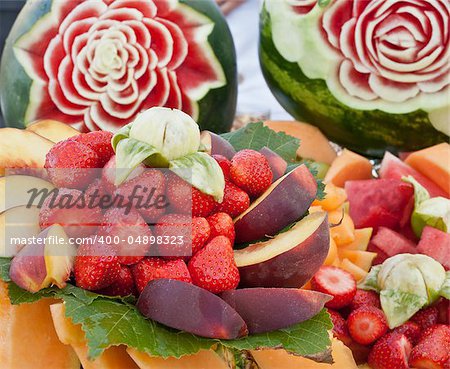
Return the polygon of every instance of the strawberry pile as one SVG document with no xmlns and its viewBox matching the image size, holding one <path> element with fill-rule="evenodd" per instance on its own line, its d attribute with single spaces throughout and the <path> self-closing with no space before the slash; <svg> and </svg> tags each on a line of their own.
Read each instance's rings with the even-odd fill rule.
<svg viewBox="0 0 450 369">
<path fill-rule="evenodd" d="M 235 235 L 233 219 L 249 208 L 251 202 L 263 193 L 272 184 L 273 174 L 265 155 L 252 150 L 238 151 L 231 160 L 219 155 L 213 156 L 222 169 L 225 179 L 224 199 L 220 204 L 213 197 L 203 193 L 172 173 L 155 168 L 148 169 L 143 164 L 137 167 L 123 184 L 115 185 L 115 158 L 111 143 L 112 134 L 108 132 L 91 132 L 74 137 L 58 143 L 47 154 L 45 167 L 50 179 L 59 190 L 57 201 L 66 196 L 89 198 L 93 195 L 101 197 L 120 195 L 126 199 L 139 188 L 143 196 L 146 189 L 151 189 L 155 196 L 165 196 L 170 206 L 166 208 L 151 207 L 143 209 L 133 202 L 131 208 L 88 206 L 63 209 L 52 207 L 48 197 L 40 211 L 40 225 L 42 229 L 57 223 L 63 226 L 69 237 L 84 238 L 78 247 L 73 274 L 74 282 L 78 287 L 103 294 L 115 296 L 139 295 L 150 281 L 162 278 L 168 278 L 191 283 L 216 294 L 237 288 L 240 278 L 233 254 Z M 182 237 L 184 242 L 176 244 L 155 244 L 140 241 L 130 244 L 127 240 L 149 240 Z M 190 195 L 192 200 L 191 208 L 186 210 L 186 200 Z"/>
<path fill-rule="evenodd" d="M 357 289 L 355 279 L 350 273 L 333 266 L 322 266 L 311 281 L 312 288 L 317 291 L 326 293 L 334 297 L 326 305 L 334 326 L 332 334 L 351 349 L 358 364 L 367 362 L 372 369 L 448 369 L 450 365 L 450 331 L 449 318 L 450 312 L 449 301 L 445 299 L 439 300 L 436 304 L 421 310 L 412 317 L 409 321 L 391 331 L 381 307 L 379 295 L 375 292 Z"/>
</svg>

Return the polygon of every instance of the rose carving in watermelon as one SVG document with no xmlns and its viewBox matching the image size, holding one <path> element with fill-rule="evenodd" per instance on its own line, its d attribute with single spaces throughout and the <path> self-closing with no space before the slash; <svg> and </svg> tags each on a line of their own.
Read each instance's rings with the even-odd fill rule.
<svg viewBox="0 0 450 369">
<path fill-rule="evenodd" d="M 202 128 L 218 131 L 228 131 L 234 117 L 236 101 L 236 66 L 233 42 L 225 20 L 212 0 L 77 0 L 39 0 L 27 2 L 11 31 L 4 50 L 0 75 L 2 108 L 8 125 L 22 127 L 38 119 L 56 119 L 84 131 L 100 129 L 114 131 L 133 120 L 138 113 L 154 106 L 160 106 L 181 109 L 198 121 Z"/>
<path fill-rule="evenodd" d="M 285 108 L 298 119 L 317 125 L 330 139 L 353 150 L 371 155 L 380 155 L 385 149 L 409 151 L 448 140 L 450 133 L 450 0 L 266 0 L 261 16 L 260 59 L 264 75 L 273 93 Z"/>
</svg>

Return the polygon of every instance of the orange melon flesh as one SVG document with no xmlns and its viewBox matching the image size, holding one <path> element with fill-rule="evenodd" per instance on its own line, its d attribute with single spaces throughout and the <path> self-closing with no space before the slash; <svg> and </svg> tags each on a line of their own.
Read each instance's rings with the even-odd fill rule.
<svg viewBox="0 0 450 369">
<path fill-rule="evenodd" d="M 412 153 L 406 158 L 405 162 L 425 176 L 434 182 L 445 191 L 450 197 L 450 145 L 447 143 L 442 143 L 437 145 L 418 151 Z"/>
<path fill-rule="evenodd" d="M 347 212 L 341 208 L 340 208 L 328 213 L 329 221 L 330 225 L 335 225 L 330 227 L 330 234 L 336 243 L 338 247 L 348 244 L 355 240 L 354 230 L 355 232 L 354 224 L 351 218 Z"/>
<path fill-rule="evenodd" d="M 329 211 L 335 210 L 343 204 L 347 199 L 347 197 L 344 188 L 338 187 L 331 183 L 327 183 L 325 187 L 325 191 L 326 195 L 323 200 L 314 200 L 312 206 L 321 206 L 324 210 Z"/>
<path fill-rule="evenodd" d="M 339 267 L 347 271 L 353 275 L 358 282 L 365 278 L 366 277 L 368 273 L 364 270 L 355 264 L 353 263 L 348 259 L 343 259 Z"/>
<path fill-rule="evenodd" d="M 340 259 L 347 259 L 360 268 L 367 272 L 369 271 L 373 263 L 373 260 L 377 257 L 377 253 L 370 252 L 357 250 L 352 250 L 342 249 L 338 251 Z"/>
<path fill-rule="evenodd" d="M 0 366 L 4 369 L 35 369 L 39 368 L 72 369 L 80 369 L 80 363 L 74 351 L 71 347 L 60 342 L 53 326 L 49 306 L 58 301 L 51 299 L 43 299 L 31 304 L 11 305 L 10 301 L 7 294 L 7 287 L 5 283 L 0 280 Z"/>
<path fill-rule="evenodd" d="M 266 121 L 264 124 L 271 129 L 277 132 L 284 132 L 289 135 L 297 138 L 301 140 L 301 145 L 297 152 L 297 156 L 302 158 L 309 159 L 327 164 L 331 164 L 337 156 L 336 152 L 328 140 L 317 127 L 304 123 L 296 121 Z"/>
<path fill-rule="evenodd" d="M 332 265 L 336 259 L 338 255 L 338 251 L 337 246 L 334 240 L 330 236 L 330 245 L 328 254 L 323 264 L 326 265 Z"/>
<path fill-rule="evenodd" d="M 270 350 L 252 351 L 252 355 L 261 369 L 358 369 L 351 352 L 342 342 L 333 338 L 332 345 L 334 364 L 317 363 L 308 359 L 288 354 L 285 350 Z"/>
<path fill-rule="evenodd" d="M 157 357 L 154 357 L 131 348 L 127 348 L 128 353 L 138 365 L 140 369 L 229 369 L 229 367 L 213 350 L 202 350 L 196 354 L 184 356 L 179 359 L 175 358 L 171 358 L 165 359 Z"/>
<path fill-rule="evenodd" d="M 63 342 L 70 345 L 76 353 L 84 369 L 139 369 L 136 364 L 127 353 L 125 346 L 113 346 L 105 350 L 99 357 L 92 361 L 88 359 L 88 348 L 86 344 L 84 334 L 80 325 L 73 324 L 71 320 L 65 316 L 65 308 L 63 303 L 58 303 L 50 306 L 51 315 L 53 319 L 53 323 L 59 338 Z"/>
<path fill-rule="evenodd" d="M 344 187 L 346 181 L 351 180 L 355 180 L 372 179 L 372 166 L 369 160 L 349 150 L 345 149 L 332 163 L 324 179 L 326 183 L 330 182 L 339 187 Z"/>
<path fill-rule="evenodd" d="M 373 228 L 364 228 L 362 229 L 355 229 L 354 234 L 355 238 L 354 241 L 348 244 L 342 247 L 348 250 L 355 250 L 366 251 L 371 238 L 373 232 Z"/>
</svg>

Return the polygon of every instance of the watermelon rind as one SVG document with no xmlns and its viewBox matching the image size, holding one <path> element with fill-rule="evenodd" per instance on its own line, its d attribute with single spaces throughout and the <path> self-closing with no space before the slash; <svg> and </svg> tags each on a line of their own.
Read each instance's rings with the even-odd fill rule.
<svg viewBox="0 0 450 369">
<path fill-rule="evenodd" d="M 259 55 L 263 74 L 273 94 L 283 107 L 297 119 L 315 125 L 323 131 L 329 139 L 354 151 L 376 157 L 381 157 L 386 150 L 394 152 L 416 150 L 449 140 L 448 136 L 434 128 L 430 121 L 428 112 L 418 110 L 405 114 L 393 114 L 376 109 L 366 110 L 352 108 L 337 99 L 330 91 L 325 80 L 320 78 L 308 78 L 298 63 L 286 60 L 276 48 L 273 39 L 271 16 L 265 6 L 261 12 L 260 23 L 260 36 Z M 321 64 L 320 60 L 315 60 L 315 64 Z"/>
</svg>

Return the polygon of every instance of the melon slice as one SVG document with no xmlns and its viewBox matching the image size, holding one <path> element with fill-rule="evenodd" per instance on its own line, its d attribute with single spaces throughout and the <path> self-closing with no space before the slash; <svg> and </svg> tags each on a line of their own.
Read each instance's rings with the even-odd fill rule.
<svg viewBox="0 0 450 369">
<path fill-rule="evenodd" d="M 31 131 L 55 143 L 59 142 L 74 136 L 75 136 L 81 133 L 74 128 L 67 124 L 54 120 L 41 120 L 33 123 L 26 128 L 27 131 Z"/>
<path fill-rule="evenodd" d="M 419 172 L 433 181 L 443 190 L 450 196 L 450 145 L 447 143 L 443 143 L 412 153 L 406 158 L 405 162 Z"/>
<path fill-rule="evenodd" d="M 336 339 L 332 339 L 332 351 L 334 362 L 334 364 L 317 363 L 308 359 L 288 354 L 285 350 L 267 350 L 253 351 L 251 352 L 254 358 L 261 369 L 297 369 L 358 369 L 351 352 L 342 342 Z"/>
<path fill-rule="evenodd" d="M 317 199 L 313 202 L 313 206 L 321 206 L 324 210 L 329 211 L 335 210 L 343 204 L 347 199 L 347 197 L 344 189 L 336 186 L 331 183 L 327 183 L 325 187 L 325 191 L 326 195 L 323 200 L 317 200 Z"/>
<path fill-rule="evenodd" d="M 427 255 L 433 258 L 442 264 L 446 270 L 450 270 L 450 234 L 441 231 L 430 226 L 426 226 L 423 231 L 419 243 L 417 247 L 417 252 Z"/>
<path fill-rule="evenodd" d="M 88 349 L 85 340 L 84 334 L 81 329 L 81 326 L 73 324 L 70 319 L 65 316 L 65 308 L 63 303 L 58 303 L 50 306 L 51 316 L 53 319 L 53 324 L 60 341 L 72 347 L 81 363 L 84 369 L 139 369 L 136 364 L 127 353 L 125 346 L 113 346 L 105 350 L 101 356 L 92 361 L 88 359 Z"/>
<path fill-rule="evenodd" d="M 58 301 L 50 299 L 43 299 L 31 304 L 11 305 L 7 293 L 7 287 L 5 283 L 0 280 L 0 367 L 7 369 L 34 369 L 38 368 L 71 369 L 80 369 L 80 363 L 75 353 L 71 347 L 60 342 L 54 328 L 50 311 L 49 306 Z"/>
<path fill-rule="evenodd" d="M 297 138 L 301 140 L 301 144 L 297 152 L 297 156 L 307 159 L 311 159 L 321 163 L 331 164 L 337 156 L 335 149 L 331 145 L 329 141 L 318 128 L 308 124 L 296 121 L 266 121 L 264 124 L 271 129 L 277 132 L 284 132 L 289 135 Z"/>
<path fill-rule="evenodd" d="M 340 265 L 338 266 L 342 269 L 345 270 L 353 275 L 354 277 L 358 282 L 362 280 L 366 277 L 368 273 L 357 265 L 352 262 L 348 259 L 343 259 Z"/>
<path fill-rule="evenodd" d="M 372 237 L 373 229 L 369 227 L 370 228 L 355 229 L 354 234 L 355 238 L 354 241 L 348 244 L 343 246 L 345 249 L 350 250 L 355 250 L 366 251 L 371 238 Z"/>
<path fill-rule="evenodd" d="M 438 197 L 436 196 L 448 197 L 448 193 L 442 189 L 436 184 L 428 178 L 407 164 L 403 162 L 398 158 L 389 152 L 386 152 L 382 161 L 381 166 L 379 172 L 381 178 L 401 180 L 403 176 L 408 176 L 410 175 L 416 179 L 421 185 L 427 189 L 431 197 Z"/>
<path fill-rule="evenodd" d="M 46 154 L 50 150 L 54 143 L 32 132 L 13 128 L 2 128 L 0 131 L 0 176 L 5 176 L 5 170 L 9 168 L 43 168 L 45 163 Z"/>
<path fill-rule="evenodd" d="M 136 363 L 140 369 L 229 369 L 229 367 L 223 359 L 218 354 L 211 350 L 202 350 L 196 354 L 184 356 L 179 359 L 175 358 L 170 358 L 166 359 L 158 357 L 155 357 L 128 347 L 127 352 Z"/>
<path fill-rule="evenodd" d="M 354 241 L 355 237 L 354 233 L 355 229 L 354 223 L 348 213 L 343 208 L 339 208 L 335 210 L 328 213 L 329 220 L 330 226 L 330 234 L 338 246 L 346 245 Z"/>
<path fill-rule="evenodd" d="M 376 253 L 366 251 L 342 249 L 338 251 L 340 259 L 347 259 L 365 271 L 368 272 L 372 266 L 373 260 L 377 257 Z"/>
<path fill-rule="evenodd" d="M 329 249 L 328 254 L 323 264 L 326 265 L 332 265 L 335 261 L 338 256 L 338 249 L 336 244 L 332 237 L 330 237 L 330 245 Z"/>
<path fill-rule="evenodd" d="M 372 179 L 372 165 L 368 159 L 349 150 L 344 149 L 342 153 L 333 161 L 326 175 L 324 180 L 326 183 L 330 182 L 339 187 L 344 187 L 346 181 L 353 180 Z"/>
</svg>

